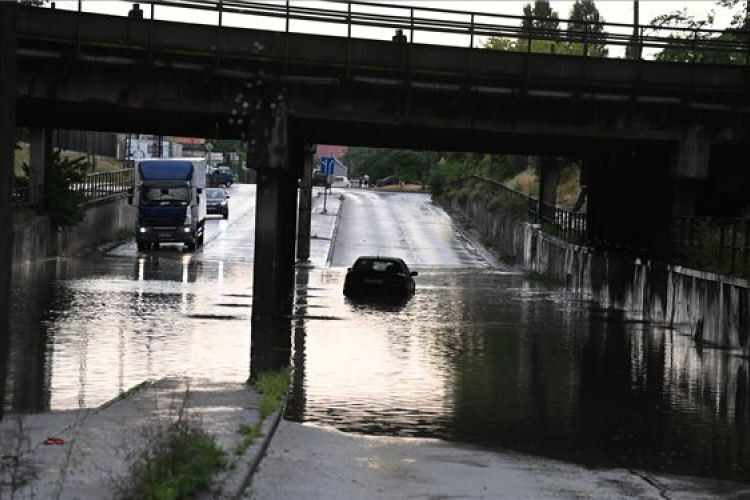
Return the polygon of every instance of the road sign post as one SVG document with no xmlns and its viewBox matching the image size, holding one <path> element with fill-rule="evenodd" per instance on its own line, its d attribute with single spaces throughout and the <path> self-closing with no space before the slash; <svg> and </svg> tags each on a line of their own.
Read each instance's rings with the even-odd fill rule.
<svg viewBox="0 0 750 500">
<path fill-rule="evenodd" d="M 322 157 L 320 160 L 320 172 L 326 176 L 326 185 L 324 188 L 324 202 L 323 213 L 327 213 L 327 194 L 330 187 L 332 181 L 332 177 L 334 170 L 335 160 L 333 156 L 328 157 Z"/>
</svg>

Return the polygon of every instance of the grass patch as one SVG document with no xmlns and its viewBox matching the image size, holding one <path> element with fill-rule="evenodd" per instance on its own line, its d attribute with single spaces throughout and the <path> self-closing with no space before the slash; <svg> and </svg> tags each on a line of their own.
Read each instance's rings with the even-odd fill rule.
<svg viewBox="0 0 750 500">
<path fill-rule="evenodd" d="M 253 389 L 261 395 L 261 400 L 259 406 L 259 413 L 260 421 L 254 425 L 242 425 L 239 430 L 243 437 L 241 442 L 235 447 L 233 451 L 235 455 L 242 455 L 261 435 L 261 427 L 264 420 L 275 411 L 277 410 L 283 397 L 287 394 L 290 378 L 290 371 L 286 369 L 277 371 L 267 372 L 260 375 L 258 377 L 252 385 Z"/>
<path fill-rule="evenodd" d="M 120 499 L 125 500 L 135 499 L 142 500 L 179 500 L 192 498 L 194 494 L 210 487 L 213 471 L 225 464 L 225 453 L 216 443 L 213 437 L 202 429 L 199 424 L 189 417 L 186 409 L 187 393 L 185 399 L 175 419 L 164 425 L 160 422 L 146 431 L 150 447 L 141 451 L 130 467 L 128 478 L 124 484 L 120 486 Z"/>
<path fill-rule="evenodd" d="M 241 455 L 262 435 L 260 430 L 261 424 L 259 423 L 254 425 L 242 425 L 239 430 L 243 437 L 242 441 L 235 447 L 233 451 L 235 455 Z"/>
<path fill-rule="evenodd" d="M 267 372 L 260 375 L 258 377 L 252 385 L 255 390 L 261 395 L 261 399 L 259 411 L 261 422 L 277 409 L 280 403 L 282 398 L 287 392 L 290 378 L 290 374 L 289 370 L 278 370 L 280 371 Z"/>
</svg>

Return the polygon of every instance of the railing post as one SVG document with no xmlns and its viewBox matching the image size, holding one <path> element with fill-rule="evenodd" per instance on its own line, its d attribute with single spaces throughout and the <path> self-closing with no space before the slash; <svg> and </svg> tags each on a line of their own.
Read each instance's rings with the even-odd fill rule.
<svg viewBox="0 0 750 500">
<path fill-rule="evenodd" d="M 222 27 L 223 23 L 223 0 L 219 0 L 218 7 L 219 11 L 218 24 L 219 27 Z"/>
<path fill-rule="evenodd" d="M 586 57 L 588 56 L 588 49 L 589 29 L 589 25 L 587 21 L 584 25 L 584 31 L 583 52 L 583 56 Z"/>
<path fill-rule="evenodd" d="M 285 31 L 287 35 L 289 34 L 290 26 L 290 0 L 286 0 L 286 22 Z"/>
<path fill-rule="evenodd" d="M 474 35 L 475 29 L 475 14 L 473 13 L 471 14 L 470 23 L 470 40 L 469 49 L 473 48 Z"/>
</svg>

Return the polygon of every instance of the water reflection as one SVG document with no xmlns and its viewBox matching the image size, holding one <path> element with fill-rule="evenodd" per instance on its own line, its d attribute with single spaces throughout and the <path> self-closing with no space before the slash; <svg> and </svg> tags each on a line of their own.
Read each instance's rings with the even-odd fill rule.
<svg viewBox="0 0 750 500">
<path fill-rule="evenodd" d="M 314 298 L 305 295 L 305 305 L 328 305 L 325 313 L 313 318 L 295 336 L 295 367 L 305 373 L 296 376 L 292 399 L 286 417 L 335 427 L 343 431 L 387 435 L 435 437 L 483 446 L 513 449 L 597 465 L 628 467 L 747 480 L 750 476 L 750 444 L 747 438 L 747 361 L 717 350 L 696 350 L 691 338 L 642 322 L 629 322 L 616 314 L 600 314 L 578 296 L 528 283 L 519 277 L 479 272 L 420 272 L 419 292 L 409 301 L 396 307 L 354 303 L 340 296 L 341 274 L 338 282 L 328 277 L 329 291 Z"/>
<path fill-rule="evenodd" d="M 58 259 L 33 268 L 19 270 L 14 285 L 9 383 L 10 390 L 4 405 L 14 411 L 36 411 L 90 407 L 103 403 L 145 380 L 183 374 L 223 381 L 245 381 L 248 376 L 252 268 L 248 266 L 196 261 L 189 255 L 155 253 L 138 259 Z"/>
<path fill-rule="evenodd" d="M 691 338 L 647 323 L 628 320 L 615 312 L 599 311 L 576 295 L 530 283 L 521 277 L 486 271 L 420 270 L 417 294 L 397 303 L 347 300 L 342 294 L 344 269 L 299 269 L 294 315 L 267 331 L 268 355 L 250 363 L 252 267 L 243 263 L 201 261 L 176 253 L 156 253 L 137 259 L 61 259 L 17 270 L 13 294 L 9 387 L 5 405 L 16 411 L 37 411 L 97 406 L 144 380 L 183 374 L 220 381 L 246 381 L 252 365 L 286 366 L 291 358 L 295 370 L 287 417 L 352 432 L 441 438 L 488 447 L 515 449 L 589 463 L 749 480 L 750 456 L 747 360 L 714 349 L 697 350 Z"/>
</svg>

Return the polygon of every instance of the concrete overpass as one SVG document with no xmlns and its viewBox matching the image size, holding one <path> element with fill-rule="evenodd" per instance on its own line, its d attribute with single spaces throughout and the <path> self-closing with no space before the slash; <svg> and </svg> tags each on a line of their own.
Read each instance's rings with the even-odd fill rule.
<svg viewBox="0 0 750 500">
<path fill-rule="evenodd" d="M 413 43 L 415 18 L 377 22 L 406 31 L 392 40 L 361 39 L 350 36 L 355 19 L 350 8 L 334 20 L 348 27 L 348 36 L 325 36 L 289 31 L 274 31 L 118 16 L 20 6 L 16 8 L 17 50 L 9 56 L 17 57 L 16 124 L 37 129 L 63 128 L 241 139 L 247 141 L 250 165 L 259 170 L 258 209 L 254 311 L 278 315 L 287 312 L 293 277 L 297 182 L 309 168 L 308 143 L 320 143 L 577 157 L 584 161 L 583 181 L 588 187 L 588 237 L 594 245 L 625 248 L 656 258 L 667 255 L 671 216 L 735 210 L 744 202 L 750 181 L 745 155 L 749 144 L 748 119 L 750 112 L 750 67 L 739 65 L 706 65 L 515 52 Z M 439 29 L 494 33 L 473 21 Z M 288 8 L 283 15 L 320 20 L 322 15 Z"/>
</svg>

